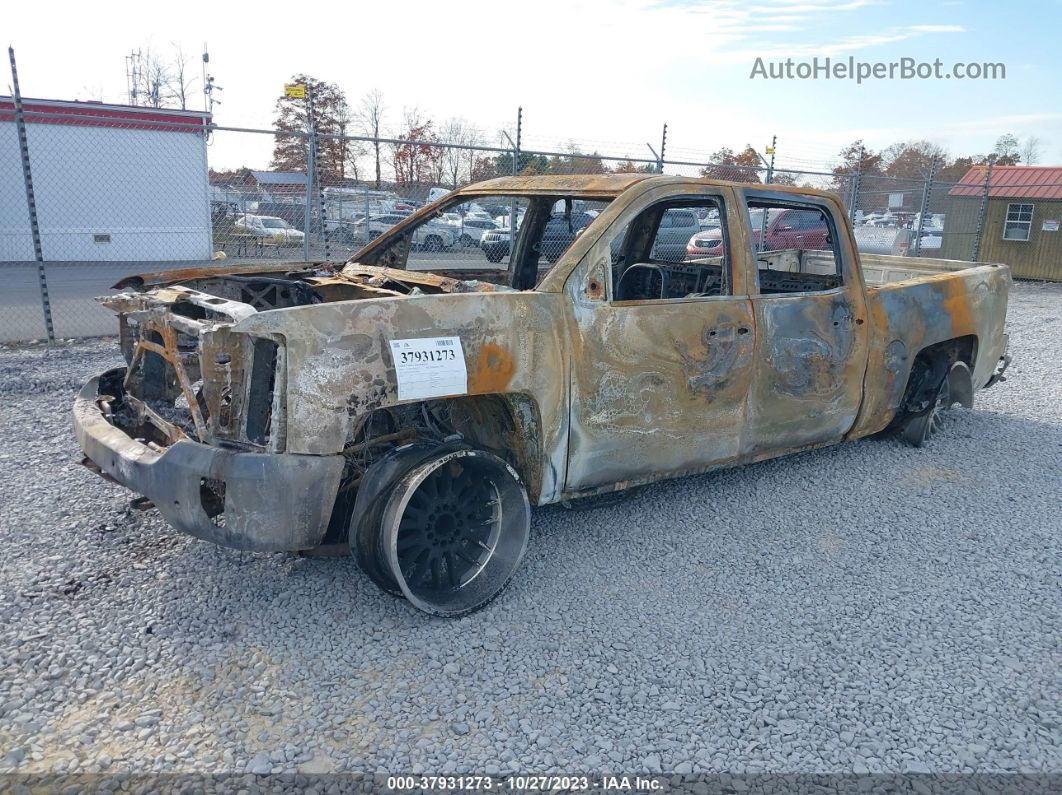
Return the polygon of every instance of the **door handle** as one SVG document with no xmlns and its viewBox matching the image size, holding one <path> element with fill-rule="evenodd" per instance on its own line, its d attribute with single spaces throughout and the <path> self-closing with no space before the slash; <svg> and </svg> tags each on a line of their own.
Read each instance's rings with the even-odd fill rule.
<svg viewBox="0 0 1062 795">
<path fill-rule="evenodd" d="M 745 327 L 738 327 L 737 331 L 739 335 L 743 335 L 749 333 L 749 328 Z"/>
</svg>

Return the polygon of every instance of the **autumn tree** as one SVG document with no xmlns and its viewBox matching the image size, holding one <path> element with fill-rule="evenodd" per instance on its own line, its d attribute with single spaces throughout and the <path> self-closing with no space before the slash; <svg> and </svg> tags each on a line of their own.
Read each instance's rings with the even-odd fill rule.
<svg viewBox="0 0 1062 795">
<path fill-rule="evenodd" d="M 496 158 L 483 156 L 475 156 L 470 173 L 470 181 L 474 183 L 494 178 L 501 175 L 497 168 Z"/>
<path fill-rule="evenodd" d="M 935 178 L 936 181 L 947 183 L 952 183 L 960 181 L 965 174 L 975 165 L 984 162 L 985 158 L 981 155 L 973 157 L 968 156 L 956 158 L 950 161 L 940 168 Z"/>
<path fill-rule="evenodd" d="M 637 163 L 633 161 L 628 157 L 626 160 L 619 161 L 613 168 L 613 173 L 655 173 L 657 167 L 652 163 Z"/>
<path fill-rule="evenodd" d="M 758 172 L 763 166 L 756 150 L 748 143 L 743 151 L 736 153 L 726 146 L 709 155 L 710 162 L 700 170 L 700 175 L 707 178 L 743 182 L 761 182 Z"/>
<path fill-rule="evenodd" d="M 794 186 L 797 184 L 796 177 L 796 173 L 788 171 L 782 171 L 774 170 L 771 175 L 770 183 L 777 185 Z"/>
<path fill-rule="evenodd" d="M 208 181 L 210 185 L 246 186 L 254 186 L 253 172 L 248 166 L 235 169 L 225 169 L 217 170 L 211 167 L 208 172 Z"/>
<path fill-rule="evenodd" d="M 549 159 L 544 156 L 525 152 L 521 152 L 517 161 L 517 173 L 523 175 L 531 175 L 548 173 L 550 164 Z M 509 176 L 513 174 L 513 153 L 505 152 L 497 155 L 493 158 L 495 171 L 497 176 Z"/>
<path fill-rule="evenodd" d="M 435 181 L 439 173 L 439 165 L 442 159 L 442 149 L 431 144 L 437 139 L 432 120 L 425 118 L 420 110 L 414 107 L 405 109 L 403 115 L 403 125 L 395 137 L 400 142 L 389 144 L 396 184 L 401 187 L 423 185 Z"/>
<path fill-rule="evenodd" d="M 942 147 L 925 140 L 917 140 L 894 143 L 881 152 L 884 174 L 891 177 L 915 180 L 925 180 L 931 172 L 943 166 L 947 160 L 947 151 Z"/>
<path fill-rule="evenodd" d="M 856 209 L 870 209 L 881 204 L 882 192 L 887 191 L 882 180 L 873 178 L 883 176 L 883 156 L 867 148 L 862 140 L 856 140 L 841 150 L 838 156 L 839 164 L 832 169 L 832 188 L 846 203 L 852 200 L 851 191 L 854 179 L 858 174 L 859 182 L 859 196 L 855 197 Z"/>
<path fill-rule="evenodd" d="M 296 74 L 288 82 L 305 86 L 306 97 L 302 99 L 281 95 L 276 102 L 274 127 L 282 133 L 297 133 L 276 135 L 271 168 L 280 171 L 305 172 L 307 167 L 307 142 L 305 134 L 310 128 L 308 119 L 311 105 L 313 110 L 313 131 L 317 137 L 317 167 L 322 184 L 338 184 L 345 179 L 350 157 L 350 142 L 342 138 L 350 121 L 350 114 L 345 95 L 337 85 L 318 80 L 306 74 Z"/>
<path fill-rule="evenodd" d="M 597 150 L 590 154 L 583 154 L 573 140 L 569 141 L 566 147 L 567 154 L 548 157 L 547 172 L 555 174 L 601 174 L 609 172 Z"/>
</svg>

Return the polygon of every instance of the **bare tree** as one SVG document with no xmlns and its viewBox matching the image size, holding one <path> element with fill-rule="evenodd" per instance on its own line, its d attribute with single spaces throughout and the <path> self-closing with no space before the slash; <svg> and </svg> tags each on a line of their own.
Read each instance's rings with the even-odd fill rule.
<svg viewBox="0 0 1062 795">
<path fill-rule="evenodd" d="M 386 110 L 382 92 L 378 89 L 373 89 L 362 97 L 357 112 L 353 115 L 363 134 L 374 139 L 373 145 L 375 160 L 375 189 L 379 190 L 381 183 L 381 145 L 379 140 Z"/>
<path fill-rule="evenodd" d="M 169 88 L 172 96 L 182 110 L 187 109 L 188 98 L 195 81 L 189 74 L 189 65 L 188 58 L 179 44 L 173 43 L 174 54 L 169 75 Z"/>
<path fill-rule="evenodd" d="M 481 143 L 481 133 L 464 119 L 453 117 L 444 124 L 439 135 L 441 141 L 459 145 L 445 148 L 440 159 L 443 172 L 443 181 L 455 189 L 470 179 L 474 164 L 476 152 L 471 148 Z"/>
<path fill-rule="evenodd" d="M 1038 163 L 1041 156 L 1042 142 L 1040 138 L 1031 134 L 1025 139 L 1021 149 L 1021 161 L 1027 165 L 1034 165 Z"/>
<path fill-rule="evenodd" d="M 155 52 L 148 48 L 143 52 L 141 67 L 141 91 L 146 100 L 146 104 L 151 107 L 159 108 L 165 107 L 168 97 L 171 74 L 169 65 Z"/>
<path fill-rule="evenodd" d="M 130 102 L 155 108 L 176 107 L 187 109 L 188 103 L 195 80 L 191 75 L 190 62 L 180 45 L 173 42 L 173 57 L 167 58 L 148 46 L 133 53 L 130 78 Z"/>
</svg>

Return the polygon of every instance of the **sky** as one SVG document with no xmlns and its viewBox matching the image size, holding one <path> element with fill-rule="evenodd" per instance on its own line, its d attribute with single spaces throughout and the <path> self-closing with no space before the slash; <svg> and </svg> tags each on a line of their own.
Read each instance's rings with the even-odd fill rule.
<svg viewBox="0 0 1062 795">
<path fill-rule="evenodd" d="M 668 123 L 667 158 L 698 160 L 721 147 L 763 149 L 776 134 L 779 166 L 812 169 L 828 166 L 843 146 L 860 137 L 873 149 L 906 139 L 929 139 L 956 155 L 988 152 L 1002 133 L 1039 138 L 1041 164 L 1062 164 L 1062 107 L 1059 103 L 1061 0 L 1009 4 L 955 0 L 933 3 L 892 0 L 623 0 L 605 3 L 546 0 L 520 4 L 475 0 L 331 3 L 187 3 L 176 7 L 142 3 L 17 3 L 4 11 L 8 43 L 16 49 L 23 96 L 126 102 L 125 55 L 147 47 L 167 56 L 178 45 L 192 61 L 196 109 L 202 107 L 199 55 L 208 44 L 211 72 L 222 89 L 214 120 L 221 126 L 269 128 L 283 84 L 298 71 L 340 85 L 352 106 L 370 89 L 380 89 L 387 105 L 387 131 L 397 132 L 405 108 L 416 107 L 439 124 L 454 116 L 468 120 L 494 145 L 500 129 L 515 130 L 517 107 L 522 105 L 524 147 L 556 151 L 574 140 L 582 151 L 651 158 L 647 143 L 658 149 L 664 122 Z M 809 60 L 815 57 L 873 62 L 942 60 L 945 72 L 956 62 L 1005 63 L 1003 80 L 768 80 L 750 77 L 756 61 Z M 209 161 L 215 167 L 267 167 L 272 142 L 267 136 L 220 132 L 213 137 Z"/>
</svg>

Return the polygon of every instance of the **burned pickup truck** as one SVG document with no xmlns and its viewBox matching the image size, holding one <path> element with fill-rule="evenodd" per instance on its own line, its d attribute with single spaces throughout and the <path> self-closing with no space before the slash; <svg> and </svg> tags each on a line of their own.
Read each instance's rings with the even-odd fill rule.
<svg viewBox="0 0 1062 795">
<path fill-rule="evenodd" d="M 828 193 L 768 185 L 745 185 L 682 177 L 620 175 L 502 178 L 460 189 L 390 229 L 341 266 L 259 265 L 164 271 L 126 278 L 101 302 L 118 314 L 125 366 L 94 377 L 75 399 L 75 430 L 88 465 L 149 499 L 173 527 L 202 539 L 238 549 L 267 551 L 350 550 L 373 582 L 433 615 L 457 615 L 483 606 L 509 582 L 529 542 L 530 506 L 581 500 L 666 478 L 698 473 L 891 431 L 919 446 L 940 426 L 942 413 L 1000 379 L 1008 359 L 1004 327 L 1010 277 L 1006 266 L 883 256 L 859 256 L 843 207 Z M 450 210 L 504 207 L 516 234 L 499 264 L 474 247 L 442 251 L 416 245 L 418 228 Z M 545 229 L 568 229 L 563 251 L 545 250 Z M 688 242 L 690 224 L 702 225 L 707 252 Z M 761 231 L 782 212 L 788 220 Z"/>
</svg>

